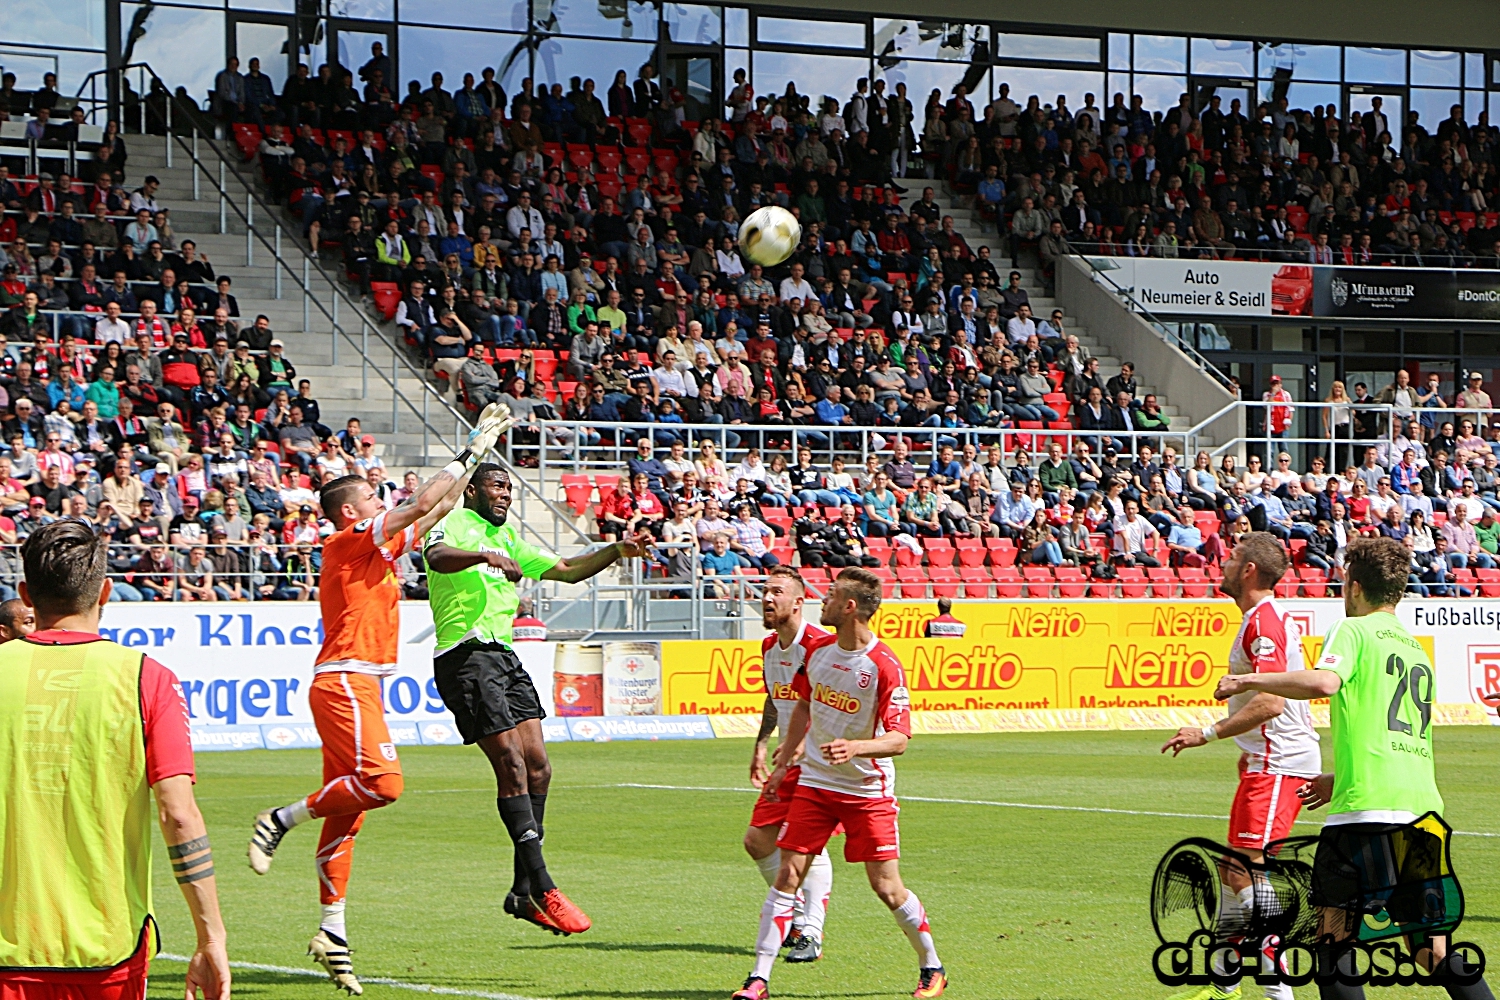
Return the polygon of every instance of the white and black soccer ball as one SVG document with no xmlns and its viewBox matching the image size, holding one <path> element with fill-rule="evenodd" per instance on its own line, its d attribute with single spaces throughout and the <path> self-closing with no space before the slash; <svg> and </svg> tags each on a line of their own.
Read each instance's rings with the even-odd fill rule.
<svg viewBox="0 0 1500 1000">
<path fill-rule="evenodd" d="M 749 261 L 767 267 L 776 265 L 790 257 L 800 243 L 801 229 L 796 217 L 785 209 L 774 206 L 765 206 L 750 214 L 741 225 L 738 238 L 741 251 Z"/>
</svg>

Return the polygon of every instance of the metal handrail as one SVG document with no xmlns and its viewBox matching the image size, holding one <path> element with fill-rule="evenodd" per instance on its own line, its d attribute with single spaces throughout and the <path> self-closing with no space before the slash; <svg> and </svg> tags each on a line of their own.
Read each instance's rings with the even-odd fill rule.
<svg viewBox="0 0 1500 1000">
<path fill-rule="evenodd" d="M 1073 250 L 1072 255 L 1087 267 L 1096 281 L 1100 280 L 1114 291 L 1115 295 L 1129 305 L 1132 311 L 1140 315 L 1162 340 L 1176 347 L 1196 363 L 1201 371 L 1213 378 L 1226 389 L 1233 389 L 1230 379 L 1192 345 L 1178 335 L 1169 334 L 1168 330 L 1170 325 L 1159 319 L 1135 296 L 1134 289 L 1123 288 L 1110 277 L 1108 271 L 1097 266 L 1089 256 L 1078 250 Z"/>
<path fill-rule="evenodd" d="M 352 300 L 319 262 L 304 252 L 301 277 L 281 252 L 281 225 L 277 222 L 272 240 L 255 227 L 254 213 L 257 208 L 269 218 L 276 218 L 276 209 L 260 197 L 255 186 L 213 139 L 202 135 L 194 123 L 190 141 L 172 130 L 172 110 L 179 98 L 166 88 L 166 149 L 169 168 L 174 141 L 190 156 L 194 167 L 194 194 L 198 193 L 197 174 L 200 169 L 220 196 L 220 233 L 227 233 L 227 215 L 230 210 L 246 225 L 247 264 L 253 262 L 253 235 L 277 264 L 277 289 L 279 297 L 281 270 L 285 269 L 304 296 L 304 318 L 314 304 L 332 326 L 332 362 L 338 365 L 340 336 L 360 353 L 364 377 L 370 368 L 392 389 L 393 432 L 399 428 L 399 404 L 404 403 L 422 425 L 424 459 L 430 455 L 429 433 L 436 435 L 455 454 L 459 449 L 470 422 L 431 385 L 424 370 L 418 369 L 406 358 L 404 350 L 368 317 L 360 305 Z M 370 331 L 391 350 L 392 371 L 389 377 L 367 353 Z M 134 63 L 108 70 L 94 71 L 80 84 L 79 93 L 105 73 L 139 69 L 166 87 L 148 63 Z M 451 443 L 444 432 L 430 423 L 428 410 L 433 400 L 454 419 Z M 343 328 L 337 313 L 340 300 L 361 319 L 359 340 Z M 408 397 L 399 387 L 400 367 L 423 388 L 420 406 Z M 246 191 L 246 203 L 243 209 L 225 187 L 225 169 L 232 173 Z M 311 285 L 313 268 L 333 294 L 331 311 L 313 292 Z M 220 161 L 217 178 L 199 156 L 197 145 L 201 139 Z M 142 127 L 144 135 L 145 117 L 143 112 Z"/>
</svg>

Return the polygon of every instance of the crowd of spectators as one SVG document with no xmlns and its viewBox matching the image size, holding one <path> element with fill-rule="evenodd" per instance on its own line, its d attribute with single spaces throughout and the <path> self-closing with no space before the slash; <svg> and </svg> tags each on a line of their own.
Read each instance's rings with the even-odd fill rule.
<svg viewBox="0 0 1500 1000">
<path fill-rule="evenodd" d="M 669 578 L 686 579 L 696 556 L 711 595 L 730 594 L 725 578 L 795 560 L 804 568 L 917 566 L 941 550 L 933 567 L 951 565 L 954 545 L 983 543 L 990 566 L 1067 568 L 1095 580 L 1113 580 L 1123 568 L 1184 569 L 1214 576 L 1245 533 L 1267 531 L 1287 546 L 1294 568 L 1337 595 L 1347 543 L 1363 534 L 1395 538 L 1411 550 L 1410 589 L 1421 596 L 1470 596 L 1483 583 L 1500 588 L 1500 445 L 1479 379 L 1454 397 L 1419 402 L 1404 373 L 1365 403 L 1327 409 L 1330 419 L 1349 418 L 1355 436 L 1345 439 L 1332 427 L 1335 446 L 1300 446 L 1310 456 L 1305 469 L 1294 468 L 1291 451 L 1276 451 L 1269 471 L 1254 453 L 1243 468 L 1231 454 L 1215 462 L 1205 450 L 1184 463 L 1173 446 L 1143 443 L 1132 453 L 1106 447 L 1098 460 L 1083 438 L 1070 455 L 1055 441 L 1037 462 L 1022 448 L 1007 456 L 997 444 L 943 445 L 919 459 L 900 438 L 888 456 L 870 454 L 863 468 L 849 471 L 838 454 L 826 468 L 815 465 L 813 449 L 801 447 L 793 460 L 778 451 L 765 463 L 753 447 L 737 465 L 727 466 L 712 439 L 703 439 L 695 456 L 676 440 L 663 452 L 642 435 L 619 488 L 605 491 L 597 527 L 606 539 L 645 528 L 666 544 L 657 555 Z"/>
<path fill-rule="evenodd" d="M 44 172 L 33 178 L 12 177 L 8 162 L 0 166 L 0 439 L 0 596 L 13 596 L 20 569 L 15 547 L 37 527 L 61 517 L 84 520 L 112 538 L 110 571 L 116 600 L 298 600 L 317 593 L 321 540 L 332 528 L 319 512 L 316 488 L 327 478 L 360 473 L 393 506 L 414 486 L 415 473 L 400 487 L 389 479 L 372 436 L 361 433 L 357 419 L 336 434 L 323 424 L 318 403 L 265 316 L 242 317 L 230 277 L 218 274 L 192 241 L 174 234 L 168 207 L 157 202 L 158 179 L 147 174 L 132 191 L 123 186 L 124 148 L 113 163 L 98 160 L 87 182 Z M 398 567 L 412 596 L 425 593 L 420 566 L 409 559 Z"/>
</svg>

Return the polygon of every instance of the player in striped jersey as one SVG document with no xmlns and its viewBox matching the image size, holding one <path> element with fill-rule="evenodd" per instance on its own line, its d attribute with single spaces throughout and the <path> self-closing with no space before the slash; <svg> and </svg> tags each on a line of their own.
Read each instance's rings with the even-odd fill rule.
<svg viewBox="0 0 1500 1000">
<path fill-rule="evenodd" d="M 1287 837 L 1303 803 L 1298 792 L 1321 772 L 1321 754 L 1307 703 L 1264 693 L 1242 693 L 1229 699 L 1229 716 L 1208 727 L 1184 727 L 1161 748 L 1176 753 L 1232 736 L 1241 752 L 1238 765 L 1240 779 L 1230 814 L 1228 845 L 1257 863 L 1263 862 L 1267 844 Z M 1234 676 L 1303 670 L 1299 630 L 1274 598 L 1274 588 L 1288 570 L 1288 560 L 1282 544 L 1270 533 L 1258 532 L 1244 536 L 1224 566 L 1223 591 L 1235 600 L 1244 617 L 1229 654 L 1229 673 Z M 1229 928 L 1252 912 L 1258 888 L 1264 907 L 1270 898 L 1270 886 L 1238 864 L 1222 865 L 1221 921 Z M 1186 1000 L 1228 1000 L 1241 996 L 1237 983 L 1229 990 L 1211 984 L 1178 995 Z M 1283 983 L 1264 988 L 1270 1000 L 1292 1000 L 1292 990 Z M 1263 962 L 1272 963 L 1278 942 L 1273 935 L 1262 942 Z"/>
<path fill-rule="evenodd" d="M 750 772 L 751 783 L 764 792 L 757 801 L 743 842 L 769 887 L 773 886 L 781 866 L 781 854 L 776 842 L 795 794 L 801 768 L 793 765 L 776 791 L 766 789 L 768 739 L 779 730 L 781 742 L 787 739 L 787 725 L 797 701 L 791 685 L 810 652 L 834 637 L 803 619 L 805 588 L 799 573 L 789 566 L 772 567 L 762 597 L 762 624 L 773 631 L 762 640 L 763 673 L 767 694 L 759 734 L 753 751 Z M 809 962 L 821 958 L 824 920 L 834 872 L 826 849 L 813 858 L 799 895 L 797 915 L 783 943 L 792 946 L 787 962 Z"/>
</svg>

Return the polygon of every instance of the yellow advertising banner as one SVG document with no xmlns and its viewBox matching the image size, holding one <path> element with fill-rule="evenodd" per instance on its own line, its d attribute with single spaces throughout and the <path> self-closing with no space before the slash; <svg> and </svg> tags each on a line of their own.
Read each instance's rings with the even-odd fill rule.
<svg viewBox="0 0 1500 1000">
<path fill-rule="evenodd" d="M 1114 728 L 1087 717 L 1090 709 L 1165 710 L 1210 708 L 1217 679 L 1227 672 L 1230 646 L 1242 617 L 1230 601 L 1122 603 L 966 603 L 954 609 L 969 628 L 962 639 L 920 639 L 924 625 L 933 615 L 932 604 L 897 602 L 883 604 L 871 628 L 897 653 L 905 667 L 913 712 L 951 713 L 948 732 L 969 731 L 964 712 L 1045 712 L 1034 728 Z M 765 700 L 759 640 L 663 641 L 663 710 L 669 714 L 758 715 Z M 1302 630 L 1304 666 L 1314 663 L 1322 640 L 1313 636 L 1314 616 L 1295 611 L 1290 615 Z M 1049 714 L 1063 708 L 1081 716 L 1064 720 Z M 1418 636 L 1430 653 L 1432 639 Z"/>
</svg>

